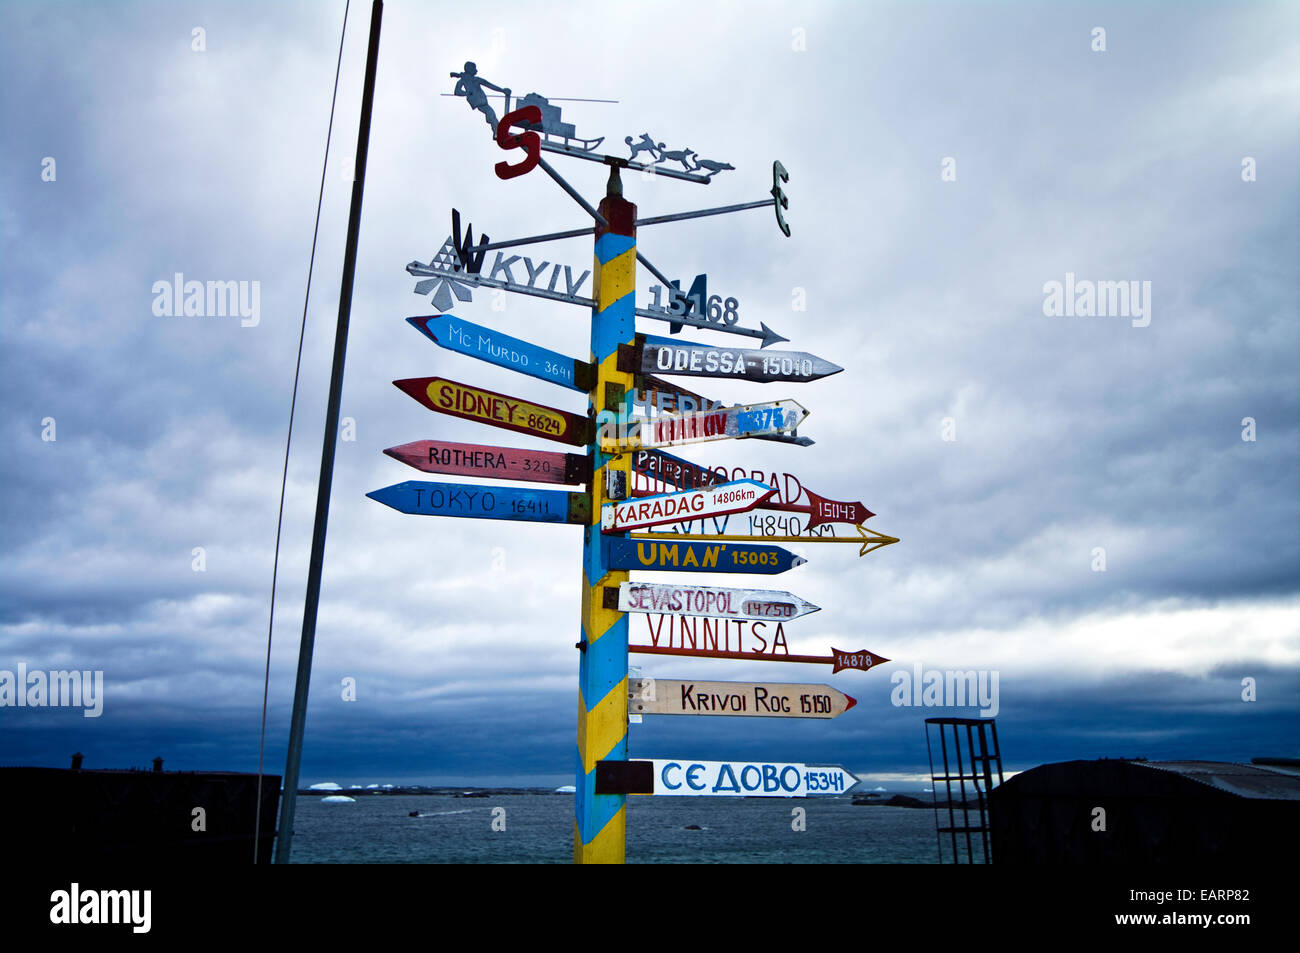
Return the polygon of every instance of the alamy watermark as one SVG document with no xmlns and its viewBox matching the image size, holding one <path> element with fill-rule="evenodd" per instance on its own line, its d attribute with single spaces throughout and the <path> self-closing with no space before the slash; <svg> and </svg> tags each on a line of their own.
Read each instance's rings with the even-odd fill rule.
<svg viewBox="0 0 1300 953">
<path fill-rule="evenodd" d="M 904 668 L 891 673 L 890 681 L 895 687 L 891 690 L 890 701 L 896 707 L 939 707 L 946 708 L 979 707 L 979 718 L 995 718 L 999 710 L 999 670 L 925 670 L 921 662 L 916 662 L 911 673 Z"/>
<path fill-rule="evenodd" d="M 1067 272 L 1064 282 L 1053 280 L 1045 282 L 1042 289 L 1044 294 L 1043 315 L 1051 317 L 1069 316 L 1074 317 L 1129 317 L 1133 327 L 1147 327 L 1151 321 L 1151 280 L 1110 281 L 1076 280 L 1074 272 Z"/>
<path fill-rule="evenodd" d="M 260 280 L 222 281 L 185 280 L 183 273 L 176 272 L 172 281 L 160 280 L 154 282 L 151 289 L 153 294 L 152 312 L 156 316 L 178 317 L 182 316 L 213 317 L 240 316 L 242 327 L 256 327 L 260 322 Z"/>
<path fill-rule="evenodd" d="M 28 671 L 26 662 L 19 662 L 16 671 L 0 669 L 0 707 L 82 707 L 84 717 L 98 717 L 102 714 L 103 698 L 103 671 Z"/>
</svg>

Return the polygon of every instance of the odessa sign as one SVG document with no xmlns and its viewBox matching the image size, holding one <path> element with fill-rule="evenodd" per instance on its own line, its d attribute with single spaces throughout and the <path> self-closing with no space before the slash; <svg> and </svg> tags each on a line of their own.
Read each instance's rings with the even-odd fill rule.
<svg viewBox="0 0 1300 953">
<path fill-rule="evenodd" d="M 465 321 L 451 314 L 408 317 L 407 321 L 441 347 L 584 393 L 589 391 L 594 382 L 594 369 L 590 364 L 480 325 Z"/>
<path fill-rule="evenodd" d="M 702 489 L 638 498 L 634 500 L 603 504 L 601 526 L 604 532 L 619 532 L 688 520 L 744 512 L 755 507 L 775 492 L 774 488 L 749 479 L 720 484 Z"/>
<path fill-rule="evenodd" d="M 589 421 L 586 417 L 442 378 L 431 377 L 393 381 L 394 385 L 429 409 L 439 413 L 577 446 L 586 446 Z"/>
<path fill-rule="evenodd" d="M 790 381 L 799 382 L 816 380 L 842 371 L 842 367 L 806 352 L 783 352 L 695 345 L 651 343 L 642 344 L 641 373 L 729 378 L 758 382 Z"/>
<path fill-rule="evenodd" d="M 421 440 L 386 449 L 384 453 L 414 468 L 430 473 L 575 485 L 586 482 L 586 455 L 546 451 L 539 451 L 443 441 Z"/>
<path fill-rule="evenodd" d="M 368 497 L 407 514 L 554 523 L 586 523 L 590 511 L 589 498 L 586 494 L 556 490 L 408 481 L 367 493 Z"/>
<path fill-rule="evenodd" d="M 789 592 L 716 587 L 624 582 L 618 586 L 618 610 L 623 612 L 666 613 L 719 618 L 751 620 L 789 620 L 819 611 L 818 607 Z"/>
<path fill-rule="evenodd" d="M 656 678 L 630 678 L 628 682 L 629 711 L 634 714 L 698 715 L 716 715 L 832 719 L 856 705 L 856 700 L 829 686 L 821 684 L 751 683 L 717 681 L 692 681 Z"/>
</svg>

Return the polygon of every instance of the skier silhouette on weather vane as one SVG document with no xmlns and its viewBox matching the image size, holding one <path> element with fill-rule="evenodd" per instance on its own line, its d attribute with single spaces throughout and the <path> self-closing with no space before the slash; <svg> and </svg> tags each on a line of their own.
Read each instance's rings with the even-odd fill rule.
<svg viewBox="0 0 1300 953">
<path fill-rule="evenodd" d="M 505 94 L 507 109 L 510 101 L 511 90 L 496 85 L 485 79 L 478 76 L 475 62 L 466 61 L 463 73 L 451 72 L 450 76 L 458 79 L 454 91 L 454 95 L 464 95 L 472 109 L 481 111 L 485 114 L 486 120 L 495 135 L 498 123 L 495 112 L 489 104 L 483 86 Z"/>
</svg>

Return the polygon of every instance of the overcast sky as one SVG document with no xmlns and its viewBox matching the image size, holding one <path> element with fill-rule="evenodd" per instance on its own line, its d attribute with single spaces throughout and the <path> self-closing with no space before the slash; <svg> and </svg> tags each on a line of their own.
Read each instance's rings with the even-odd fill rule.
<svg viewBox="0 0 1300 953">
<path fill-rule="evenodd" d="M 582 537 L 577 527 L 403 516 L 364 494 L 421 475 L 380 451 L 413 440 L 438 439 L 561 450 L 564 446 L 431 414 L 389 382 L 435 374 L 580 413 L 581 395 L 437 348 L 402 319 L 431 311 L 404 265 L 433 256 L 449 233 L 451 207 L 495 240 L 587 225 L 585 213 L 540 171 L 502 182 L 491 167 L 504 156 L 448 78 L 466 62 L 515 93 L 618 101 L 562 103 L 564 119 L 620 156 L 629 134 L 734 165 L 707 186 L 626 174 L 625 194 L 645 216 L 765 198 L 775 158 L 789 169 L 789 240 L 766 209 L 640 230 L 639 249 L 671 277 L 708 272 L 710 292 L 738 298 L 742 325 L 766 324 L 845 372 L 810 384 L 682 382 L 711 395 L 745 401 L 794 398 L 809 409 L 810 449 L 753 440 L 683 449 L 688 460 L 792 474 L 821 495 L 866 503 L 873 527 L 902 541 L 860 559 L 852 546 L 791 545 L 809 564 L 778 577 L 638 575 L 648 580 L 787 588 L 823 609 L 786 627 L 792 653 L 866 648 L 892 661 L 865 674 L 804 665 L 632 657 L 648 676 L 828 682 L 860 701 L 835 722 L 651 717 L 629 729 L 631 756 L 834 762 L 883 783 L 927 773 L 924 716 L 976 712 L 893 705 L 894 671 L 981 670 L 999 673 L 999 733 L 1007 768 L 1102 756 L 1224 759 L 1300 754 L 1300 9 L 1280 3 L 1175 5 L 754 3 L 440 4 L 392 0 L 385 9 L 343 400 L 355 437 L 338 445 L 302 781 L 572 784 Z M 0 707 L 0 764 L 62 765 L 79 749 L 88 765 L 256 770 L 280 474 L 343 3 L 0 3 L 0 440 L 0 670 L 100 669 L 106 686 L 101 718 L 68 709 Z M 370 8 L 354 2 L 349 16 L 293 436 L 272 656 L 267 771 L 284 768 Z M 569 305 L 479 291 L 453 314 L 580 358 L 588 357 L 588 313 Z M 154 282 L 184 279 L 258 283 L 254 317 L 157 315 Z M 1046 287 L 1068 279 L 1149 287 L 1145 317 L 1048 315 Z M 590 268 L 589 238 L 520 249 L 535 260 Z M 604 192 L 604 167 L 557 156 L 551 162 L 594 203 Z M 687 330 L 682 339 L 733 345 L 746 339 Z M 633 641 L 647 642 L 645 619 L 632 616 Z M 656 279 L 638 272 L 638 305 Z"/>
</svg>

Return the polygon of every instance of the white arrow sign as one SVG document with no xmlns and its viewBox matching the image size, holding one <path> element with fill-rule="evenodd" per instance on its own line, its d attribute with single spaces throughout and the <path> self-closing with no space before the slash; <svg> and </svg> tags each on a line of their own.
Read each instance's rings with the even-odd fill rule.
<svg viewBox="0 0 1300 953">
<path fill-rule="evenodd" d="M 817 611 L 821 608 L 785 591 L 762 590 L 699 586 L 624 582 L 619 585 L 617 609 L 623 612 L 661 613 L 758 621 L 793 619 Z"/>
<path fill-rule="evenodd" d="M 676 796 L 743 796 L 798 797 L 845 794 L 859 779 L 841 766 L 823 766 L 776 762 L 725 762 L 653 759 L 654 794 Z"/>
<path fill-rule="evenodd" d="M 658 525 L 744 512 L 754 508 L 776 492 L 775 488 L 752 479 L 745 479 L 715 485 L 701 489 L 642 497 L 626 501 L 602 505 L 601 521 L 602 531 L 617 532 L 650 527 Z"/>
<path fill-rule="evenodd" d="M 602 448 L 607 452 L 617 452 L 642 448 L 668 447 L 709 441 L 790 433 L 796 430 L 810 412 L 794 400 L 784 400 L 714 409 L 709 411 L 631 420 L 625 439 L 617 440 L 602 437 Z"/>
</svg>

